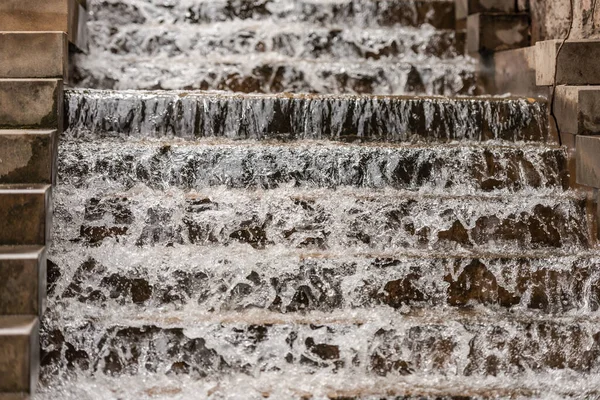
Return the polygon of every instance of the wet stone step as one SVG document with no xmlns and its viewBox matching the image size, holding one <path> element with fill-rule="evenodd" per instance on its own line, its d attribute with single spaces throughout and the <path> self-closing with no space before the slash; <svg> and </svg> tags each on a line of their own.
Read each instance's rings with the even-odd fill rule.
<svg viewBox="0 0 600 400">
<path fill-rule="evenodd" d="M 155 189 L 179 188 L 184 189 L 199 189 L 218 186 L 233 188 L 260 188 L 269 189 L 286 187 L 331 188 L 346 186 L 361 188 L 385 188 L 458 193 L 490 192 L 494 191 L 513 192 L 525 189 L 551 189 L 559 191 L 568 189 L 568 171 L 566 167 L 566 150 L 557 147 L 535 146 L 521 146 L 517 147 L 441 145 L 435 146 L 366 146 L 310 142 L 299 142 L 291 144 L 276 144 L 249 142 L 191 142 L 185 143 L 149 141 L 71 140 L 62 142 L 59 151 L 58 175 L 62 184 L 83 188 L 95 188 L 108 185 L 125 190 L 143 184 Z"/>
<path fill-rule="evenodd" d="M 75 302 L 110 309 L 129 307 L 137 312 L 153 308 L 174 311 L 193 307 L 204 312 L 222 312 L 261 309 L 284 313 L 316 311 L 328 312 L 382 306 L 403 310 L 408 307 L 426 309 L 433 306 L 462 307 L 486 306 L 492 309 L 528 309 L 557 314 L 569 312 L 592 313 L 600 310 L 600 256 L 596 254 L 574 256 L 557 253 L 534 253 L 461 255 L 447 252 L 353 254 L 349 252 L 294 251 L 282 246 L 273 247 L 269 251 L 249 249 L 245 246 L 233 244 L 227 247 L 176 246 L 172 248 L 137 248 L 116 243 L 106 243 L 98 247 L 59 246 L 49 258 L 49 298 L 53 309 L 59 309 Z"/>
<path fill-rule="evenodd" d="M 77 240 L 94 246 L 116 237 L 120 244 L 133 246 L 166 245 L 189 243 L 200 245 L 244 243 L 258 249 L 276 245 L 284 245 L 290 248 L 319 250 L 351 248 L 355 251 L 418 249 L 479 249 L 485 251 L 517 249 L 570 248 L 586 248 L 591 245 L 585 199 L 562 196 L 536 197 L 532 195 L 489 198 L 461 196 L 456 197 L 411 195 L 370 195 L 365 192 L 284 190 L 257 192 L 218 190 L 185 195 L 174 191 L 164 195 L 140 188 L 122 194 L 94 197 L 86 191 L 76 191 L 68 187 L 56 197 L 57 220 L 64 240 Z"/>
<path fill-rule="evenodd" d="M 405 26 L 419 26 L 423 24 L 429 24 L 439 29 L 454 29 L 455 10 L 454 1 L 424 0 L 327 0 L 320 1 L 308 0 L 186 0 L 173 3 L 160 0 L 143 1 L 133 0 L 104 0 L 91 2 L 90 7 L 92 19 L 116 26 L 128 24 L 146 24 L 150 22 L 200 24 L 237 20 L 251 20 L 260 21 L 269 20 L 283 25 L 300 21 L 314 24 L 371 27 L 404 25 Z"/>
<path fill-rule="evenodd" d="M 475 69 L 472 60 L 462 58 L 432 63 L 390 61 L 386 60 L 356 60 L 352 62 L 338 61 L 299 60 L 279 55 L 265 55 L 250 57 L 243 55 L 209 59 L 187 55 L 156 59 L 152 57 L 126 57 L 104 53 L 75 55 L 73 79 L 75 86 L 84 88 L 91 87 L 99 89 L 198 90 L 216 90 L 243 93 L 282 93 L 367 94 L 390 95 L 394 94 L 469 95 L 475 92 Z"/>
<path fill-rule="evenodd" d="M 529 399 L 552 398 L 562 399 L 595 398 L 600 392 L 598 386 L 587 375 L 585 379 L 570 377 L 565 373 L 560 376 L 554 371 L 550 380 L 548 375 L 539 375 L 526 382 L 522 379 L 505 377 L 471 380 L 467 384 L 459 378 L 438 375 L 433 379 L 420 379 L 414 376 L 372 377 L 348 375 L 337 372 L 322 372 L 314 374 L 296 373 L 293 366 L 285 370 L 266 372 L 255 378 L 247 375 L 235 374 L 218 379 L 193 379 L 180 375 L 164 375 L 159 373 L 140 376 L 129 376 L 109 377 L 104 375 L 77 379 L 53 379 L 51 388 L 42 388 L 36 399 L 51 400 L 58 398 L 65 400 L 102 400 L 116 395 L 122 398 L 136 398 L 164 396 L 168 398 L 195 398 L 218 399 L 243 398 L 249 400 L 261 400 L 265 398 L 304 400 L 326 399 L 331 400 L 455 400 Z"/>
<path fill-rule="evenodd" d="M 432 28 L 377 28 L 354 30 L 345 26 L 329 27 L 299 23 L 281 24 L 268 21 L 249 21 L 221 22 L 204 26 L 174 24 L 169 26 L 149 24 L 143 25 L 107 26 L 103 20 L 89 25 L 91 32 L 91 52 L 95 53 L 108 52 L 121 55 L 135 55 L 159 57 L 171 57 L 184 54 L 192 54 L 199 57 L 221 56 L 237 54 L 247 54 L 274 53 L 294 58 L 338 60 L 347 59 L 386 59 L 411 60 L 418 56 L 438 57 L 444 59 L 455 57 L 462 53 L 457 48 L 465 43 L 457 40 L 454 30 L 436 30 Z"/>
<path fill-rule="evenodd" d="M 374 309 L 341 314 L 331 313 L 314 313 L 286 315 L 261 311 L 213 315 L 195 314 L 191 311 L 170 314 L 103 311 L 92 307 L 74 308 L 46 314 L 41 335 L 45 377 L 77 369 L 79 375 L 105 374 L 115 376 L 149 373 L 185 374 L 193 378 L 220 377 L 238 373 L 257 376 L 264 372 L 285 370 L 293 366 L 299 373 L 337 372 L 359 376 L 382 376 L 395 377 L 412 374 L 423 377 L 436 375 L 481 377 L 502 375 L 513 376 L 567 370 L 594 377 L 600 366 L 599 324 L 596 317 L 545 318 L 532 313 L 509 314 L 498 312 L 431 310 L 402 314 Z"/>
<path fill-rule="evenodd" d="M 466 98 L 448 99 L 433 97 L 329 96 L 271 95 L 234 95 L 194 92 L 161 92 L 70 90 L 66 92 L 65 112 L 68 122 L 68 136 L 83 137 L 123 136 L 152 137 L 172 136 L 193 139 L 199 137 L 226 137 L 234 139 L 326 139 L 348 141 L 440 141 L 467 140 L 548 141 L 547 103 L 515 98 Z"/>
</svg>

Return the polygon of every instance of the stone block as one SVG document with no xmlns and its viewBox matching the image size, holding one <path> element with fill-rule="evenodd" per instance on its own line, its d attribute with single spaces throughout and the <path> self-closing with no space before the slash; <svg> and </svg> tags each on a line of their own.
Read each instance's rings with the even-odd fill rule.
<svg viewBox="0 0 600 400">
<path fill-rule="evenodd" d="M 524 47 L 529 46 L 530 42 L 530 33 L 529 16 L 526 14 L 502 14 L 481 13 L 468 16 L 467 23 L 467 50 L 469 54 L 480 53 L 487 53 Z"/>
<path fill-rule="evenodd" d="M 577 136 L 576 141 L 576 152 L 577 162 L 576 166 L 577 172 L 577 182 L 578 184 L 594 188 L 600 188 L 600 137 L 596 136 Z"/>
<path fill-rule="evenodd" d="M 68 32 L 68 3 L 64 0 L 2 0 L 0 3 L 0 25 L 3 31 L 57 31 Z"/>
<path fill-rule="evenodd" d="M 0 130 L 0 184 L 38 184 L 43 183 L 48 184 L 53 183 L 55 150 L 55 143 L 59 138 L 56 130 Z"/>
<path fill-rule="evenodd" d="M 3 225 L 0 231 L 0 245 L 45 245 L 50 237 L 51 203 L 50 204 L 51 186 L 47 185 L 1 185 L 0 190 L 0 219 Z"/>
<path fill-rule="evenodd" d="M 28 393 L 33 394 L 36 388 L 39 370 L 39 320 L 34 316 L 2 316 L 0 319 L 0 392 L 17 393 Z"/>
<path fill-rule="evenodd" d="M 67 35 L 62 32 L 0 32 L 0 78 L 66 78 L 68 53 Z"/>
<path fill-rule="evenodd" d="M 41 246 L 0 246 L 0 315 L 42 315 L 45 309 L 46 301 L 46 255 L 45 248 Z"/>
<path fill-rule="evenodd" d="M 456 19 L 461 20 L 465 19 L 470 15 L 478 13 L 490 12 L 505 13 L 513 13 L 516 11 L 515 6 L 515 0 L 456 0 Z"/>
<path fill-rule="evenodd" d="M 560 131 L 580 135 L 595 135 L 600 134 L 600 86 L 569 86 L 561 85 L 556 87 L 555 96 L 554 113 L 558 123 Z"/>
<path fill-rule="evenodd" d="M 63 32 L 67 33 L 70 41 L 79 47 L 81 43 L 82 34 L 87 16 L 87 12 L 81 0 L 2 0 L 0 3 L 0 26 L 3 31 L 17 31 L 32 32 L 55 31 Z"/>
<path fill-rule="evenodd" d="M 550 40 L 536 43 L 536 83 L 540 86 L 550 86 L 554 84 L 556 71 L 556 85 L 600 85 L 600 70 L 597 65 L 600 58 L 600 41 L 594 40 L 570 40 L 563 43 L 561 40 Z"/>
<path fill-rule="evenodd" d="M 55 79 L 0 79 L 0 129 L 56 129 L 62 126 L 62 115 L 63 81 Z"/>
<path fill-rule="evenodd" d="M 490 74 L 494 85 L 488 89 L 488 93 L 500 94 L 507 93 L 520 96 L 545 96 L 549 95 L 548 88 L 536 86 L 536 67 L 535 46 L 527 47 L 497 52 L 493 54 L 492 64 L 487 68 L 482 69 L 483 74 Z"/>
</svg>

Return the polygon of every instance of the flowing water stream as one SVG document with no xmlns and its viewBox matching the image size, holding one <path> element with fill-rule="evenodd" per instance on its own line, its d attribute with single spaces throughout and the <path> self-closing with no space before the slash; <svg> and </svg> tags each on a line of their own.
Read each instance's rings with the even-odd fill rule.
<svg viewBox="0 0 600 400">
<path fill-rule="evenodd" d="M 48 310 L 42 326 L 42 386 L 36 399 L 497 399 L 600 399 L 600 257 L 586 195 L 570 189 L 567 151 L 552 140 L 546 101 L 511 97 L 465 97 L 475 92 L 475 61 L 461 54 L 462 36 L 454 31 L 454 1 L 437 0 L 90 0 L 90 52 L 74 55 L 76 86 L 65 93 L 67 128 L 59 143 L 59 182 L 54 191 L 54 226 L 48 266 Z"/>
</svg>

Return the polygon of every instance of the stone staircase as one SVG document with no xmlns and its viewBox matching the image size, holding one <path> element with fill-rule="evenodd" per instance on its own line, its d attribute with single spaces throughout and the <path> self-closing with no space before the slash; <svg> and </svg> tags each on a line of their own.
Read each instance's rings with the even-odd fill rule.
<svg viewBox="0 0 600 400">
<path fill-rule="evenodd" d="M 69 42 L 76 46 L 82 46 L 86 36 L 78 30 L 79 21 L 84 21 L 85 12 L 78 0 L 18 0 L 4 0 L 0 5 L 0 116 L 0 400 L 26 399 L 37 389 L 40 353 L 39 336 L 40 318 L 46 309 L 46 253 L 50 242 L 52 207 L 51 200 L 52 185 L 56 182 L 56 157 L 59 136 L 63 126 L 63 82 L 67 75 L 67 57 Z"/>
<path fill-rule="evenodd" d="M 274 0 L 240 1 L 90 0 L 90 52 L 73 56 L 75 89 L 65 91 L 65 128 L 58 149 L 58 183 L 53 192 L 53 242 L 48 255 L 48 308 L 42 320 L 42 399 L 210 398 L 215 399 L 394 399 L 595 398 L 600 396 L 600 319 L 600 254 L 596 250 L 595 220 L 586 195 L 569 189 L 568 155 L 550 130 L 546 101 L 511 97 L 435 97 L 475 93 L 474 60 L 461 54 L 462 39 L 453 32 L 455 12 L 452 0 Z M 42 249 L 34 248 L 21 263 L 33 271 Z M 41 210 L 46 188 L 29 191 Z M 221 89 L 235 92 L 204 92 L 195 89 Z"/>
</svg>

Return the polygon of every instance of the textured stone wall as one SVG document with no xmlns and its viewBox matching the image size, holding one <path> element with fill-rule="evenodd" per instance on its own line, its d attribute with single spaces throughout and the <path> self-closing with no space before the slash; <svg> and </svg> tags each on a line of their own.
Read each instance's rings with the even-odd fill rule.
<svg viewBox="0 0 600 400">
<path fill-rule="evenodd" d="M 562 39 L 566 37 L 570 25 L 571 13 L 571 5 L 570 0 L 519 0 L 519 8 L 524 11 L 529 8 L 532 16 L 532 38 L 533 42 L 552 39 Z M 574 21 L 570 38 L 575 39 L 600 38 L 600 0 L 572 0 L 574 8 Z"/>
</svg>

